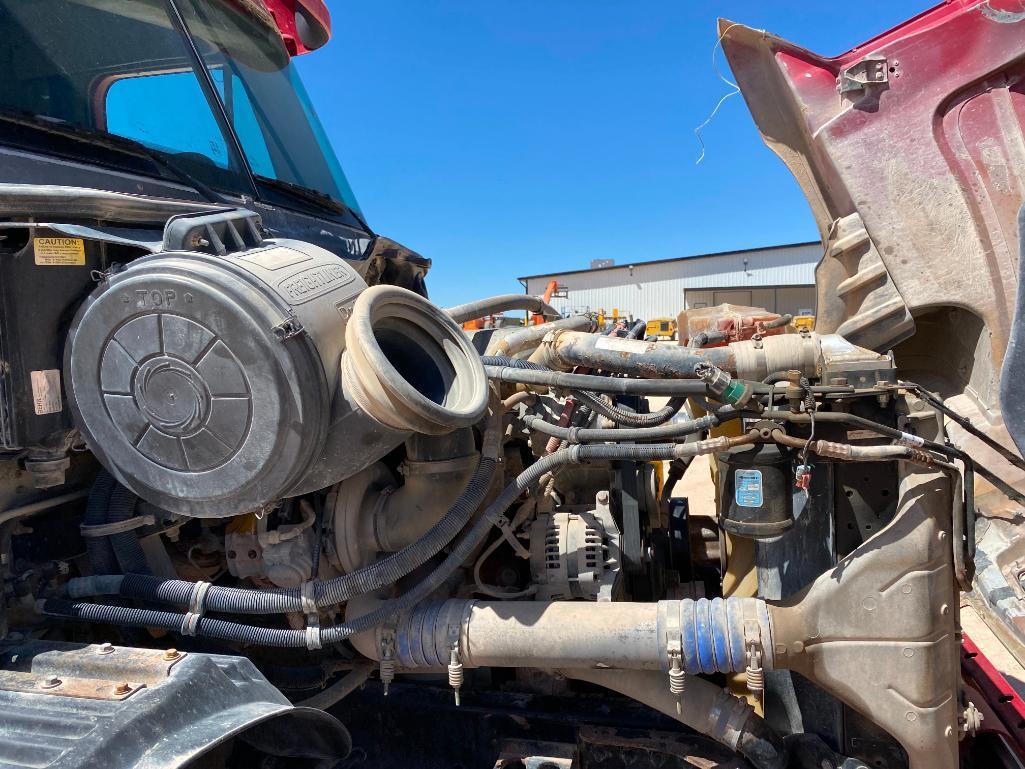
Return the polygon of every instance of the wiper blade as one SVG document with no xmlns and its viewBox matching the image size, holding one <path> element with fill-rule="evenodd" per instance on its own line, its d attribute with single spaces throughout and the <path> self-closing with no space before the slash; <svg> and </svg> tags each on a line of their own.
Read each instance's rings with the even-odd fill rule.
<svg viewBox="0 0 1025 769">
<path fill-rule="evenodd" d="M 166 154 L 153 149 L 140 142 L 131 139 L 53 119 L 40 115 L 0 109 L 0 121 L 21 125 L 45 132 L 81 141 L 86 143 L 127 154 L 134 154 L 150 161 L 183 183 L 193 188 L 210 202 L 231 205 L 230 201 L 188 172 L 169 161 Z"/>
<path fill-rule="evenodd" d="M 333 213 L 342 214 L 350 214 L 362 224 L 362 219 L 346 204 L 322 192 L 278 179 L 262 176 L 256 176 L 258 182 L 274 188 L 294 197 L 318 206 Z"/>
</svg>

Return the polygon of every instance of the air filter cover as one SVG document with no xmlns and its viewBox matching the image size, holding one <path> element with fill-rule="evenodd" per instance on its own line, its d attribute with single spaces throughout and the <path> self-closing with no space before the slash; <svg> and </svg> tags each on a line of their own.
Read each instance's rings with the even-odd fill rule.
<svg viewBox="0 0 1025 769">
<path fill-rule="evenodd" d="M 354 300 L 367 284 L 337 256 L 309 244 L 279 240 L 275 245 L 225 257 L 189 252 L 159 254 L 139 259 L 101 284 L 82 306 L 73 324 L 64 356 L 69 401 L 78 425 L 93 452 L 122 483 L 146 499 L 168 510 L 196 516 L 225 516 L 247 511 L 284 496 L 305 475 L 324 443 L 344 345 L 345 323 Z"/>
</svg>

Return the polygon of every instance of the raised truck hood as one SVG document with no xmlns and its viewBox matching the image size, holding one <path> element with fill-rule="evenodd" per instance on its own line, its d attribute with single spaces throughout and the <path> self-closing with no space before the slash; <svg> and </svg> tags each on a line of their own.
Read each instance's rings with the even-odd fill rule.
<svg viewBox="0 0 1025 769">
<path fill-rule="evenodd" d="M 1025 322 L 1025 311 L 1015 316 L 1019 274 L 1019 215 L 1025 192 L 1025 10 L 1020 0 L 949 0 L 837 57 L 823 57 L 763 31 L 719 20 L 724 52 L 763 138 L 794 174 L 812 207 L 825 248 L 817 273 L 817 332 L 840 332 L 854 343 L 881 351 L 894 348 L 903 376 L 938 392 L 948 404 L 1005 446 L 1025 446 L 1025 342 L 1014 344 Z M 1025 537 L 1021 537 L 1022 507 L 981 481 L 976 490 L 979 521 L 975 589 L 969 597 L 995 628 L 1021 662 L 1025 659 Z M 948 436 L 1010 484 L 1025 490 L 1025 475 L 956 424 L 948 423 Z"/>
<path fill-rule="evenodd" d="M 854 342 L 882 349 L 914 334 L 914 317 L 929 307 L 955 302 L 980 316 L 991 333 L 994 363 L 1002 359 L 1013 309 L 1018 240 L 1016 217 L 1025 192 L 1025 97 L 1021 81 L 1025 68 L 1025 13 L 1016 1 L 1017 11 L 1001 10 L 995 0 L 983 2 L 946 2 L 835 58 L 822 57 L 766 32 L 719 20 L 724 51 L 764 140 L 792 171 L 808 197 L 828 252 L 818 272 L 818 331 L 841 331 Z"/>
</svg>

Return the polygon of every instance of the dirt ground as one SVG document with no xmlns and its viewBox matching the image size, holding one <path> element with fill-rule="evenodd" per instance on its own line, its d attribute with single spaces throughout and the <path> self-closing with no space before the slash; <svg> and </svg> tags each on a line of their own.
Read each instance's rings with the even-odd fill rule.
<svg viewBox="0 0 1025 769">
<path fill-rule="evenodd" d="M 711 477 L 709 461 L 709 457 L 696 457 L 691 464 L 684 476 L 674 487 L 671 496 L 676 497 L 688 497 L 690 509 L 693 514 L 713 516 L 715 512 L 714 501 L 714 487 Z M 665 405 L 667 398 L 649 398 L 649 406 L 652 411 L 656 410 Z M 668 463 L 664 463 L 663 472 L 667 470 Z"/>
</svg>

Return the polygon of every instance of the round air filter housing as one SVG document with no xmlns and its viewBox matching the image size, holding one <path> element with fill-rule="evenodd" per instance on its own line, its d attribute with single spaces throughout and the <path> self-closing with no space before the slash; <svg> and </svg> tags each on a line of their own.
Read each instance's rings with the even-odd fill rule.
<svg viewBox="0 0 1025 769">
<path fill-rule="evenodd" d="M 80 308 L 71 328 L 65 356 L 66 389 L 77 424 L 92 451 L 123 484 L 148 501 L 175 512 L 202 517 L 219 517 L 254 510 L 269 502 L 348 477 L 399 444 L 411 431 L 395 419 L 383 426 L 340 391 L 341 363 L 346 342 L 346 325 L 366 284 L 345 262 L 325 250 L 303 243 L 280 241 L 274 245 L 229 256 L 182 252 L 143 257 L 102 283 Z M 455 422 L 479 419 L 485 406 L 460 397 L 454 405 Z M 468 368 L 453 366 L 448 389 L 464 391 Z M 441 323 L 424 330 L 425 339 L 446 337 L 459 327 Z M 327 451 L 331 429 L 345 430 L 344 441 L 335 435 Z M 428 301 L 406 291 L 417 302 L 433 309 Z"/>
</svg>

